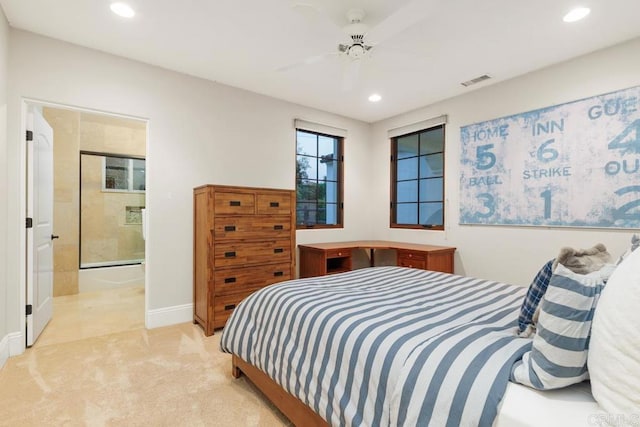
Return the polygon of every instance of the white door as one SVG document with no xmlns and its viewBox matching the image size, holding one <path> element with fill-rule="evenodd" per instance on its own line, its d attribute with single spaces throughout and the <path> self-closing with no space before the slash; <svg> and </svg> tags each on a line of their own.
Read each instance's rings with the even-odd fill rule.
<svg viewBox="0 0 640 427">
<path fill-rule="evenodd" d="M 32 141 L 27 141 L 27 218 L 32 218 L 32 228 L 27 228 L 27 290 L 26 301 L 27 306 L 26 327 L 27 346 L 32 346 L 52 316 L 53 306 L 53 159 L 53 131 L 40 112 L 30 107 L 27 123 L 27 130 L 32 131 Z"/>
</svg>

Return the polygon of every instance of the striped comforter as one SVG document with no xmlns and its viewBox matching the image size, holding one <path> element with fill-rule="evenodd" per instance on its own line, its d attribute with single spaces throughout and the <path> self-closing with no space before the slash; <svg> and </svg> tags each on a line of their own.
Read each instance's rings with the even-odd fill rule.
<svg viewBox="0 0 640 427">
<path fill-rule="evenodd" d="M 287 281 L 263 289 L 250 296 L 237 307 L 225 326 L 221 341 L 222 351 L 233 353 L 265 372 L 286 390 L 299 398 L 333 426 L 379 426 L 396 425 L 471 426 L 492 424 L 506 387 L 512 365 L 530 346 L 531 340 L 515 337 L 518 311 L 527 288 L 455 275 L 398 267 L 373 267 L 335 275 Z"/>
</svg>

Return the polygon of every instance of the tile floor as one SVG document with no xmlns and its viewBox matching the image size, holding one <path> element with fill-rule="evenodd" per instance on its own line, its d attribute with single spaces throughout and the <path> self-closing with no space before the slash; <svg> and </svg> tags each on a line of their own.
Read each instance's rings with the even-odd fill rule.
<svg viewBox="0 0 640 427">
<path fill-rule="evenodd" d="M 81 293 L 73 295 L 55 297 L 53 301 L 53 317 L 33 346 L 34 348 L 63 343 L 120 332 L 144 328 L 144 284 L 108 290 Z"/>
</svg>

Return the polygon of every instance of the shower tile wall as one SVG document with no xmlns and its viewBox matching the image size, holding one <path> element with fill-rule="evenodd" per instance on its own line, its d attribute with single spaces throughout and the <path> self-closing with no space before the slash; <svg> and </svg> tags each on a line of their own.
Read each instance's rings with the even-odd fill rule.
<svg viewBox="0 0 640 427">
<path fill-rule="evenodd" d="M 145 156 L 146 134 L 146 126 L 144 122 L 120 118 L 45 107 L 43 110 L 44 116 L 54 130 L 54 233 L 61 237 L 54 242 L 54 296 L 68 295 L 78 293 L 79 241 L 79 198 L 80 150 L 103 152 L 141 156 Z"/>
</svg>

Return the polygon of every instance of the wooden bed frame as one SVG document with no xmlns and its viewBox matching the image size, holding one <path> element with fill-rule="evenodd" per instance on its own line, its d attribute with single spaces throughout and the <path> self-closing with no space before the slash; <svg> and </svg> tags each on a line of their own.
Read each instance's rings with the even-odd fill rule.
<svg viewBox="0 0 640 427">
<path fill-rule="evenodd" d="M 264 373 L 257 368 L 242 359 L 236 355 L 232 353 L 232 376 L 239 379 L 243 374 L 296 426 L 327 427 L 330 425 L 310 408 L 296 397 L 289 393 Z"/>
</svg>

